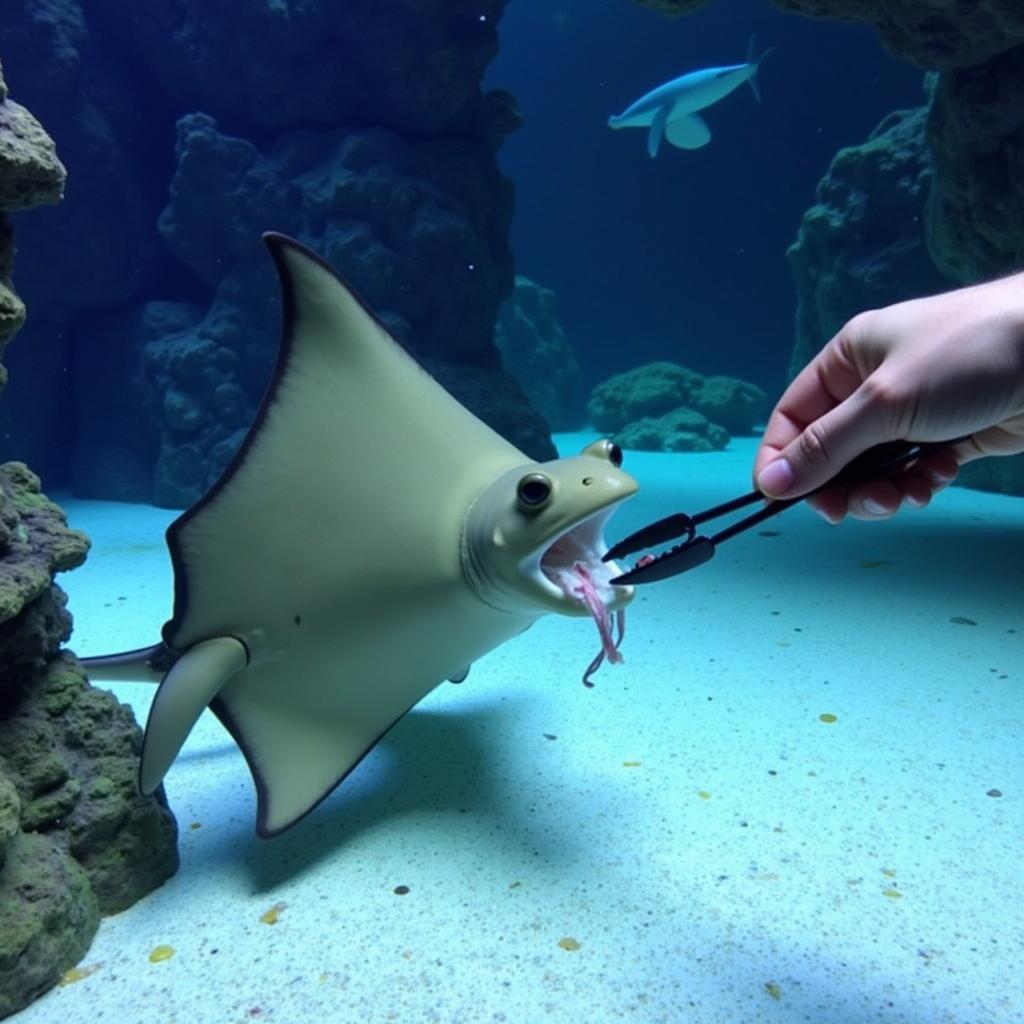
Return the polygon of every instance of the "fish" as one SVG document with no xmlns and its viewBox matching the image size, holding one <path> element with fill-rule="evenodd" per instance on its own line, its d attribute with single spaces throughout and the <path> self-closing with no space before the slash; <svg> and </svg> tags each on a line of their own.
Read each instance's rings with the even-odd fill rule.
<svg viewBox="0 0 1024 1024">
<path fill-rule="evenodd" d="M 657 157 L 663 137 L 679 149 L 698 149 L 710 141 L 711 133 L 707 123 L 697 112 L 714 104 L 732 92 L 744 82 L 748 83 L 756 99 L 761 102 L 757 76 L 761 62 L 774 48 L 768 48 L 756 60 L 753 56 L 755 41 L 751 36 L 746 63 L 717 67 L 711 67 L 688 72 L 653 89 L 628 106 L 621 114 L 609 117 L 608 124 L 610 128 L 648 127 L 647 149 L 651 158 Z"/>
<path fill-rule="evenodd" d="M 324 260 L 292 238 L 270 231 L 264 236 L 279 275 L 284 325 L 276 365 L 258 412 L 235 457 L 207 493 L 169 525 L 166 536 L 174 577 L 173 608 L 156 644 L 136 650 L 82 659 L 93 681 L 146 681 L 159 683 L 146 721 L 138 779 L 143 794 L 155 793 L 202 711 L 209 706 L 236 741 L 248 764 L 256 789 L 256 833 L 271 838 L 292 826 L 324 800 L 399 719 L 444 680 L 462 681 L 471 664 L 548 613 L 595 618 L 607 651 L 607 616 L 621 614 L 634 592 L 607 582 L 622 569 L 602 562 L 605 524 L 620 504 L 638 491 L 637 480 L 621 469 L 622 450 L 607 438 L 591 442 L 578 454 L 544 462 L 533 461 L 454 399 L 402 348 Z"/>
</svg>

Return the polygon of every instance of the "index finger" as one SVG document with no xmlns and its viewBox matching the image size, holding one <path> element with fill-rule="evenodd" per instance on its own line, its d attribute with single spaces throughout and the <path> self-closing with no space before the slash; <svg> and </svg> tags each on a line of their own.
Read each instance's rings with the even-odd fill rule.
<svg viewBox="0 0 1024 1024">
<path fill-rule="evenodd" d="M 755 479 L 763 467 L 773 460 L 811 424 L 851 396 L 860 386 L 863 380 L 861 372 L 846 355 L 841 331 L 818 354 L 794 379 L 781 396 L 769 418 L 755 461 L 754 474 Z"/>
</svg>

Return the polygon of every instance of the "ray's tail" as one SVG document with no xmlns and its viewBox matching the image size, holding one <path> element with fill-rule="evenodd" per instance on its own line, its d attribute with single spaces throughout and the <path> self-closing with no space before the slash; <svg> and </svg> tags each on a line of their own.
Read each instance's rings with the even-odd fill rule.
<svg viewBox="0 0 1024 1024">
<path fill-rule="evenodd" d="M 159 683 L 163 677 L 172 660 L 170 653 L 165 645 L 161 643 L 152 646 L 114 654 L 83 658 L 79 659 L 86 670 L 91 680 L 99 682 L 136 682 Z"/>
</svg>

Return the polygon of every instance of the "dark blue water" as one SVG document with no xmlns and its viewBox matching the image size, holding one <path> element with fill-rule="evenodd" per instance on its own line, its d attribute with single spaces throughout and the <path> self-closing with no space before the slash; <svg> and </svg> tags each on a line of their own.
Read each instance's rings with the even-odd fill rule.
<svg viewBox="0 0 1024 1024">
<path fill-rule="evenodd" d="M 888 111 L 921 103 L 922 73 L 887 56 L 869 28 L 786 15 L 762 0 L 731 0 L 674 21 L 623 0 L 512 0 L 501 24 L 502 52 L 491 67 L 487 85 L 508 88 L 519 100 L 526 122 L 499 154 L 503 170 L 515 180 L 519 200 L 512 233 L 518 271 L 557 291 L 561 319 L 591 381 L 654 358 L 671 358 L 704 372 L 726 373 L 753 379 L 773 393 L 781 387 L 791 345 L 795 297 L 784 255 L 833 155 L 841 146 L 860 143 Z M 648 158 L 644 129 L 609 130 L 607 118 L 659 83 L 696 68 L 743 62 L 752 32 L 759 48 L 776 47 L 760 70 L 761 105 L 745 85 L 705 112 L 713 137 L 705 148 L 689 152 L 665 146 L 655 160 Z"/>
</svg>

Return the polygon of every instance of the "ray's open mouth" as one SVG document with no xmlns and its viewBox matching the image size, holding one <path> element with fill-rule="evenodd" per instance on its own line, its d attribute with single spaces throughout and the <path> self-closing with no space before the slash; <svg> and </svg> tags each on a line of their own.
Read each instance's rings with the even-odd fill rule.
<svg viewBox="0 0 1024 1024">
<path fill-rule="evenodd" d="M 619 648 L 624 635 L 625 613 L 621 607 L 612 611 L 613 605 L 624 596 L 621 589 L 613 587 L 609 581 L 622 570 L 613 562 L 605 563 L 600 560 L 607 549 L 603 539 L 603 526 L 611 514 L 610 509 L 584 521 L 561 535 L 543 553 L 539 562 L 540 572 L 567 598 L 587 611 L 595 622 L 601 639 L 601 649 L 584 672 L 583 681 L 586 686 L 593 686 L 591 678 L 606 658 L 614 665 L 623 661 Z"/>
</svg>

